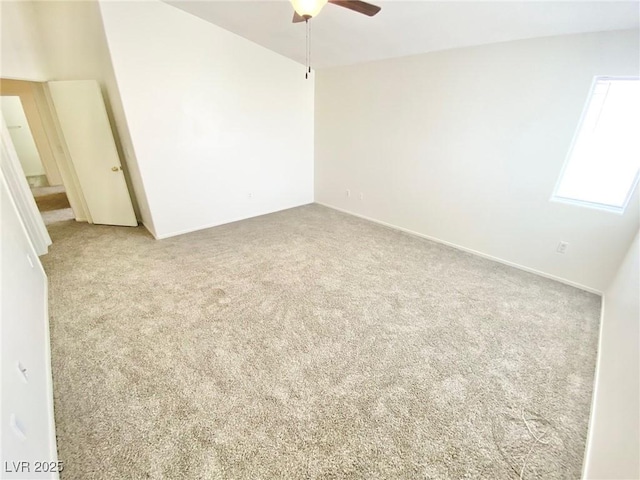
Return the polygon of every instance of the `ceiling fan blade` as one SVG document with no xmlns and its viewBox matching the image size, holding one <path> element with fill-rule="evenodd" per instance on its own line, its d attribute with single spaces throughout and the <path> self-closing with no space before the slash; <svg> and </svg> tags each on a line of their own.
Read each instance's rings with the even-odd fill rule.
<svg viewBox="0 0 640 480">
<path fill-rule="evenodd" d="M 292 21 L 294 23 L 298 23 L 303 22 L 306 20 L 296 12 L 294 10 L 294 13 Z"/>
<path fill-rule="evenodd" d="M 363 1 L 357 0 L 327 0 L 331 3 L 369 16 L 373 16 L 377 14 L 381 9 L 381 7 L 374 5 L 368 3 Z"/>
</svg>

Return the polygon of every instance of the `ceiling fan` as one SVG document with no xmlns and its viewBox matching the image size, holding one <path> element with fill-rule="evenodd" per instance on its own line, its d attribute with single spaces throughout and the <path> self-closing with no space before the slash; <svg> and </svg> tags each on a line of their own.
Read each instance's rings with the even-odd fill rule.
<svg viewBox="0 0 640 480">
<path fill-rule="evenodd" d="M 331 3 L 363 14 L 369 16 L 375 16 L 382 8 L 359 0 L 291 0 L 294 10 L 293 23 L 305 22 L 314 17 L 320 12 L 326 3 Z"/>
<path fill-rule="evenodd" d="M 317 15 L 328 2 L 357 12 L 371 17 L 377 14 L 382 8 L 360 0 L 290 0 L 294 8 L 293 23 L 298 23 L 305 22 L 306 26 L 306 54 L 305 77 L 307 80 L 311 71 L 311 62 L 310 33 L 309 20 Z"/>
</svg>

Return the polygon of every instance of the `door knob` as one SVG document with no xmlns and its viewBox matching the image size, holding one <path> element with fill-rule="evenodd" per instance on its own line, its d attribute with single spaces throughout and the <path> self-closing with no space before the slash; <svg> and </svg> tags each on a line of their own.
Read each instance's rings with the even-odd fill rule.
<svg viewBox="0 0 640 480">
<path fill-rule="evenodd" d="M 119 169 L 119 167 L 115 166 L 110 169 L 115 172 L 117 172 Z"/>
</svg>

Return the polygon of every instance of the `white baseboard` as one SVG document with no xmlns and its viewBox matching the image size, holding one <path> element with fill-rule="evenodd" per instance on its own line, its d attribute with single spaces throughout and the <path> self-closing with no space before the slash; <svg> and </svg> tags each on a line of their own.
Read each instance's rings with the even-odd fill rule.
<svg viewBox="0 0 640 480">
<path fill-rule="evenodd" d="M 603 294 L 601 302 L 601 312 L 598 339 L 597 355 L 593 386 L 589 420 L 588 425 L 587 437 L 583 459 L 581 479 L 587 479 L 588 469 L 588 462 L 591 452 L 594 434 L 593 427 L 595 415 L 597 407 L 596 397 L 598 392 L 599 373 L 601 361 L 602 349 L 603 329 L 605 313 L 606 296 Z"/>
<path fill-rule="evenodd" d="M 156 235 L 154 230 L 147 225 L 148 224 L 143 221 L 141 221 L 141 223 L 147 230 L 150 233 L 154 239 L 159 240 L 159 239 Z"/>
<path fill-rule="evenodd" d="M 45 368 L 46 375 L 45 376 L 47 396 L 47 409 L 48 418 L 51 419 L 49 427 L 49 436 L 48 440 L 50 447 L 49 457 L 46 459 L 53 463 L 58 461 L 56 430 L 55 425 L 54 398 L 52 368 L 51 343 L 50 333 L 49 299 L 49 280 L 43 268 L 45 280 L 44 296 L 45 300 L 45 319 L 44 323 L 45 341 L 45 357 L 46 361 Z M 57 472 L 50 478 L 59 479 L 59 474 Z"/>
<path fill-rule="evenodd" d="M 256 215 L 241 216 L 223 220 L 224 221 L 204 225 L 188 229 L 157 235 L 151 232 L 155 239 L 160 240 L 197 231 L 215 227 L 239 221 L 257 217 L 306 205 L 313 203 L 313 201 L 289 206 L 283 208 L 279 208 L 263 212 Z"/>
<path fill-rule="evenodd" d="M 316 201 L 316 204 L 375 223 L 392 229 L 400 231 L 441 244 L 487 259 L 534 274 L 595 294 L 602 295 L 601 291 L 592 288 L 567 279 L 550 274 L 528 267 L 478 251 L 437 238 L 395 225 L 343 209 L 331 205 Z"/>
</svg>

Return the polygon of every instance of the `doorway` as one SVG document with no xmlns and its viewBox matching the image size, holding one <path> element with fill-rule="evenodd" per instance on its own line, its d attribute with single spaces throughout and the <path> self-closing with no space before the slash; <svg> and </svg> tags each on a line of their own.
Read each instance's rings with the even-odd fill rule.
<svg viewBox="0 0 640 480">
<path fill-rule="evenodd" d="M 23 219 L 30 225 L 30 234 L 39 254 L 46 253 L 50 241 L 45 225 L 75 218 L 76 221 L 107 225 L 134 226 L 138 224 L 111 128 L 99 84 L 94 80 L 54 81 L 45 83 L 0 78 L 0 97 L 19 97 L 26 119 L 22 127 L 11 130 L 26 132 L 29 126 L 44 171 L 36 169 L 32 176 L 21 164 L 9 128 L 2 122 L 3 143 L 9 147 L 2 149 L 3 159 L 1 165 L 13 194 L 17 198 Z M 15 99 L 8 99 L 7 103 L 16 103 Z"/>
<path fill-rule="evenodd" d="M 20 97 L 16 95 L 2 95 L 0 99 L 0 109 L 7 125 L 8 131 L 32 194 L 46 226 L 58 222 L 75 220 L 75 215 L 67 196 L 65 187 L 56 164 L 44 165 L 26 116 Z"/>
</svg>

